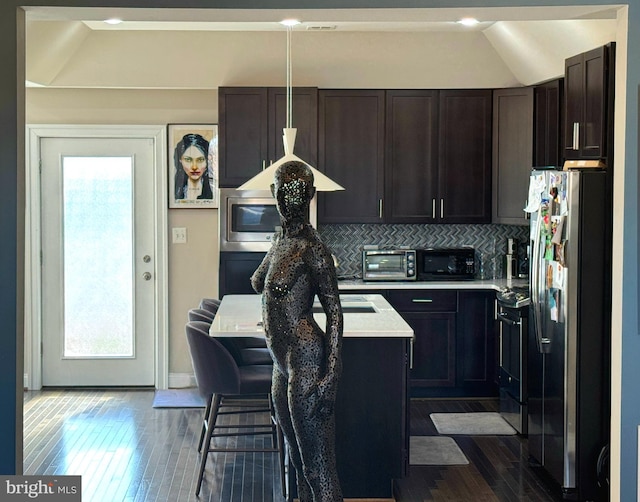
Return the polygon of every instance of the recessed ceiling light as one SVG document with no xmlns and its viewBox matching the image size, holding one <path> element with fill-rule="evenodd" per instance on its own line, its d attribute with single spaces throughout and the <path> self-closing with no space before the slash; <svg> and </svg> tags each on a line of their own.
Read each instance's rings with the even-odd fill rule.
<svg viewBox="0 0 640 502">
<path fill-rule="evenodd" d="M 122 23 L 123 21 L 122 19 L 116 18 L 112 18 L 104 20 L 105 23 L 112 25 L 117 25 Z"/>
<path fill-rule="evenodd" d="M 287 19 L 280 21 L 281 22 L 279 23 L 285 26 L 295 26 L 301 24 L 301 23 L 299 20 L 295 19 Z"/>
<path fill-rule="evenodd" d="M 456 22 L 465 26 L 473 26 L 479 23 L 478 19 L 467 17 L 465 17 Z"/>
</svg>

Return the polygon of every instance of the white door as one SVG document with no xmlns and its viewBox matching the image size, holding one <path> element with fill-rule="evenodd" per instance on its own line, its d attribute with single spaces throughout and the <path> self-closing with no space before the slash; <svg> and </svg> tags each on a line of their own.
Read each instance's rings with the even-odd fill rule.
<svg viewBox="0 0 640 502">
<path fill-rule="evenodd" d="M 42 138 L 40 145 L 41 156 L 42 330 L 42 385 L 47 386 L 138 386 L 154 384 L 155 314 L 154 203 L 154 144 L 152 139 L 86 138 Z"/>
</svg>

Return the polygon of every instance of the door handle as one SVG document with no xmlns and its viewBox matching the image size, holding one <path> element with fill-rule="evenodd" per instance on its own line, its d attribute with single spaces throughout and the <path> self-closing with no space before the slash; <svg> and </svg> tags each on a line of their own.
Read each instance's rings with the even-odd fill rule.
<svg viewBox="0 0 640 502">
<path fill-rule="evenodd" d="M 435 219 L 436 217 L 436 200 L 434 197 L 432 200 L 432 218 Z"/>
<path fill-rule="evenodd" d="M 444 218 L 444 199 L 440 199 L 440 217 L 441 219 Z"/>
</svg>

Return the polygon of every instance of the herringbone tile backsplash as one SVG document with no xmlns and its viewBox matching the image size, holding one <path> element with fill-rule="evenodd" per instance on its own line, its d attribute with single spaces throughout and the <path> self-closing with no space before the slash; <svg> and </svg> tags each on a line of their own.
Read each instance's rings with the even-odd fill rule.
<svg viewBox="0 0 640 502">
<path fill-rule="evenodd" d="M 339 265 L 337 271 L 339 275 L 348 275 L 361 276 L 362 249 L 364 245 L 373 244 L 389 248 L 401 247 L 418 248 L 434 247 L 439 248 L 452 248 L 466 246 L 474 247 L 479 264 L 477 274 L 478 279 L 487 279 L 504 276 L 504 256 L 506 252 L 508 238 L 513 238 L 524 243 L 529 239 L 529 230 L 528 226 L 455 224 L 445 225 L 384 224 L 346 224 L 344 225 L 320 225 L 318 229 L 323 240 L 337 258 Z"/>
</svg>

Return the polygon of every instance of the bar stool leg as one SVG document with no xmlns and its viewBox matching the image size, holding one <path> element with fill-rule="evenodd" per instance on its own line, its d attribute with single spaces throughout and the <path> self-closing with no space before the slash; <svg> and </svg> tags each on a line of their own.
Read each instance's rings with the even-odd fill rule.
<svg viewBox="0 0 640 502">
<path fill-rule="evenodd" d="M 199 495 L 202 483 L 211 441 L 218 413 L 222 396 L 218 394 L 213 395 L 213 400 L 206 428 L 206 433 L 204 443 L 205 448 L 202 450 L 198 480 L 195 495 Z"/>
</svg>

